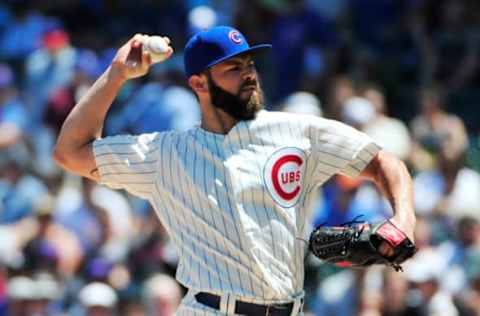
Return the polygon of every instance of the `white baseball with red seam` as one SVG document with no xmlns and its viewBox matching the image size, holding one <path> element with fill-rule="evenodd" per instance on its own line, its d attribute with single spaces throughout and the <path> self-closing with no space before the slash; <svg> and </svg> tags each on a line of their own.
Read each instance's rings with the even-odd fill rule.
<svg viewBox="0 0 480 316">
<path fill-rule="evenodd" d="M 148 36 L 144 44 L 144 48 L 149 52 L 151 59 L 152 63 L 155 63 L 160 62 L 166 59 L 168 55 L 169 49 L 170 46 L 164 38 L 160 36 Z"/>
</svg>

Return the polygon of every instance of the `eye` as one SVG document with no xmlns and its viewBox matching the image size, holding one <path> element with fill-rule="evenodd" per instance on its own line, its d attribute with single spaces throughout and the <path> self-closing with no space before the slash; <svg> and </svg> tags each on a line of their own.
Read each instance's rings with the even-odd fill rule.
<svg viewBox="0 0 480 316">
<path fill-rule="evenodd" d="M 227 71 L 230 72 L 234 72 L 240 70 L 240 68 L 237 64 L 236 66 L 234 66 L 228 69 Z"/>
</svg>

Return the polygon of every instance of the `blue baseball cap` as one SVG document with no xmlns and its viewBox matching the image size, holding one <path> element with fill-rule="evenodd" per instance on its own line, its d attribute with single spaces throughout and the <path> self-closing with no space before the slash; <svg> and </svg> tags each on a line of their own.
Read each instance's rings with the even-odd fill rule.
<svg viewBox="0 0 480 316">
<path fill-rule="evenodd" d="M 201 73 L 208 68 L 221 62 L 240 54 L 248 52 L 259 52 L 273 47 L 269 44 L 263 44 L 250 46 L 245 38 L 237 29 L 227 26 L 217 26 L 204 31 L 199 32 L 192 37 L 185 46 L 184 55 L 184 60 L 185 72 L 188 78 L 192 75 Z"/>
</svg>

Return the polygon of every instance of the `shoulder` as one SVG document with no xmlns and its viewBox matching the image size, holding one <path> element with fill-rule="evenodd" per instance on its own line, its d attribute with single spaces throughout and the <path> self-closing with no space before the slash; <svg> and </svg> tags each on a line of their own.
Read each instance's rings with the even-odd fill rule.
<svg viewBox="0 0 480 316">
<path fill-rule="evenodd" d="M 259 111 L 257 115 L 256 120 L 266 121 L 273 120 L 279 120 L 277 119 L 284 120 L 295 120 L 305 118 L 321 118 L 316 116 L 305 114 L 294 113 L 277 111 L 276 111 L 263 110 Z"/>
<path fill-rule="evenodd" d="M 459 179 L 462 179 L 462 183 L 468 183 L 477 187 L 480 187 L 480 173 L 472 169 L 466 167 L 462 168 L 461 168 L 458 174 Z"/>
<path fill-rule="evenodd" d="M 110 136 L 95 140 L 93 144 L 94 153 L 98 154 L 106 151 L 113 152 L 128 152 L 132 151 L 140 153 L 151 152 L 157 151 L 169 143 L 173 143 L 186 132 L 169 131 L 164 132 L 147 133 L 136 135 L 120 135 Z"/>
<path fill-rule="evenodd" d="M 148 144 L 152 144 L 159 140 L 161 133 L 148 133 L 136 135 L 125 134 L 119 135 L 109 136 L 98 139 L 94 141 L 94 147 L 99 146 L 103 146 L 110 145 L 108 146 L 119 145 L 125 145 L 142 144 L 146 145 Z"/>
<path fill-rule="evenodd" d="M 446 117 L 447 124 L 451 124 L 449 125 L 453 127 L 458 127 L 463 128 L 464 124 L 461 118 L 458 116 L 454 114 L 448 114 Z"/>
<path fill-rule="evenodd" d="M 302 114 L 270 111 L 260 111 L 256 119 L 251 123 L 251 127 L 255 127 L 276 126 L 281 128 L 283 126 L 291 126 L 300 127 L 307 134 L 311 136 L 330 135 L 335 135 L 343 137 L 349 137 L 354 138 L 359 137 L 363 137 L 364 133 L 342 122 L 334 120 L 306 114 Z"/>
<path fill-rule="evenodd" d="M 312 115 L 295 113 L 261 110 L 254 121 L 254 123 L 259 124 L 280 124 L 278 123 L 287 124 L 303 125 L 308 126 L 310 125 L 315 126 L 327 126 L 331 124 L 342 123 Z"/>
</svg>

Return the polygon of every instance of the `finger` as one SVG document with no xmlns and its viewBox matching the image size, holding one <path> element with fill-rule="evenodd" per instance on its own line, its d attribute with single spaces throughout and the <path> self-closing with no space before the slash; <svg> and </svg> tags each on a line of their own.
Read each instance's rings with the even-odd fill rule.
<svg viewBox="0 0 480 316">
<path fill-rule="evenodd" d="M 126 62 L 126 63 L 129 67 L 134 68 L 141 64 L 142 60 L 142 44 L 139 42 L 135 40 L 136 41 L 132 41 L 130 50 L 127 57 Z"/>
<path fill-rule="evenodd" d="M 140 48 L 143 44 L 138 40 L 133 40 L 131 43 L 131 47 L 132 49 L 136 49 Z"/>
<path fill-rule="evenodd" d="M 121 50 L 122 49 L 126 47 L 131 48 L 133 43 L 133 42 L 137 41 L 141 41 L 141 34 L 135 34 L 134 36 L 129 39 L 126 43 L 121 46 Z"/>
<path fill-rule="evenodd" d="M 127 41 L 127 42 L 122 48 L 126 46 L 127 48 L 128 46 L 128 51 L 129 53 L 132 48 L 137 48 L 143 43 L 142 36 L 144 35 L 137 33 L 131 38 Z"/>
<path fill-rule="evenodd" d="M 140 34 L 137 34 L 131 38 L 119 48 L 115 57 L 114 56 L 114 61 L 127 62 L 128 59 L 134 42 L 138 36 L 136 36 Z M 135 46 L 137 45 L 139 44 L 135 44 Z"/>
<path fill-rule="evenodd" d="M 166 54 L 167 54 L 166 60 L 167 59 L 173 54 L 174 51 L 173 48 L 169 46 Z"/>
<path fill-rule="evenodd" d="M 171 44 L 171 39 L 170 41 L 169 37 L 164 36 L 163 38 L 169 46 L 170 42 Z"/>
<path fill-rule="evenodd" d="M 384 242 L 381 243 L 378 249 L 378 250 L 382 255 L 386 257 L 390 257 L 394 255 L 394 249 L 391 245 L 384 241 Z"/>
<path fill-rule="evenodd" d="M 145 35 L 143 34 L 138 33 L 136 34 L 131 38 L 130 42 L 132 42 L 136 41 L 142 43 L 143 43 L 145 39 Z"/>
<path fill-rule="evenodd" d="M 173 53 L 174 51 L 172 47 L 170 45 L 167 49 L 167 51 L 165 53 L 166 57 L 165 55 L 165 60 L 169 58 Z"/>
<path fill-rule="evenodd" d="M 141 34 L 137 33 L 129 42 L 130 44 L 130 48 L 136 50 L 142 50 L 143 48 L 143 44 L 145 43 L 148 36 Z M 137 51 L 134 56 L 138 58 L 139 63 L 141 60 L 141 53 L 140 55 Z"/>
<path fill-rule="evenodd" d="M 148 51 L 143 51 L 142 56 L 141 66 L 142 70 L 147 70 L 151 64 L 151 57 Z"/>
</svg>

